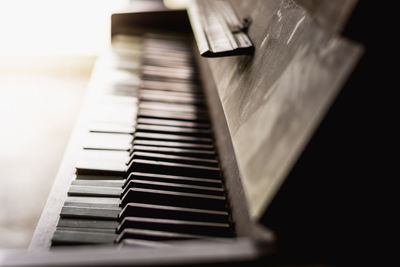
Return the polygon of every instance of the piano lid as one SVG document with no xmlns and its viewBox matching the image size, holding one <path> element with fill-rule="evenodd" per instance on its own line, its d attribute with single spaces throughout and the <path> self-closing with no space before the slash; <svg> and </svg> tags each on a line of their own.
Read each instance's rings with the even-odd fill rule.
<svg viewBox="0 0 400 267">
<path fill-rule="evenodd" d="M 251 217 L 256 220 L 261 218 L 269 204 L 300 155 L 316 129 L 361 55 L 363 47 L 337 36 L 330 28 L 320 24 L 318 9 L 311 14 L 302 6 L 291 0 L 256 0 L 252 1 L 230 0 L 239 17 L 251 16 L 253 22 L 247 32 L 255 47 L 253 55 L 205 59 L 210 67 L 218 92 L 226 118 L 244 187 Z M 204 0 L 198 3 L 206 4 L 211 0 Z"/>
<path fill-rule="evenodd" d="M 253 52 L 253 45 L 246 32 L 250 22 L 249 18 L 240 19 L 237 15 L 230 2 L 225 0 L 209 1 L 203 1 L 193 0 L 188 7 L 188 14 L 199 51 L 202 56 L 207 57 L 217 57 L 250 54 Z"/>
</svg>

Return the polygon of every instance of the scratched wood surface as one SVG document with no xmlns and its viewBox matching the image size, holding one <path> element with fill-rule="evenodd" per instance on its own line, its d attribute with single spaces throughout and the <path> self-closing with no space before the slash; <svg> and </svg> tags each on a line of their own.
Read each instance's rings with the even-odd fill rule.
<svg viewBox="0 0 400 267">
<path fill-rule="evenodd" d="M 251 1 L 231 0 L 240 17 L 250 16 L 253 21 L 248 32 L 255 46 L 255 53 L 251 56 L 242 56 L 208 59 L 222 104 L 231 136 L 246 194 L 251 217 L 257 219 L 261 216 L 296 160 L 356 63 L 362 51 L 360 46 L 341 38 L 322 25 L 302 7 L 291 0 Z"/>
</svg>

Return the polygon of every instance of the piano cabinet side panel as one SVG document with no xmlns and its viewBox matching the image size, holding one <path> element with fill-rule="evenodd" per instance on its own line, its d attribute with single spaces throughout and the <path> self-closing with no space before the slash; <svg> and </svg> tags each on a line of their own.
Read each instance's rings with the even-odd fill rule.
<svg viewBox="0 0 400 267">
<path fill-rule="evenodd" d="M 250 16 L 252 20 L 248 33 L 255 47 L 255 55 L 207 59 L 214 78 L 227 122 L 250 210 L 250 217 L 256 220 L 260 218 L 303 149 L 357 61 L 362 51 L 361 47 L 339 37 L 319 25 L 307 11 L 291 0 L 249 1 L 234 1 L 233 5 L 240 17 Z"/>
<path fill-rule="evenodd" d="M 250 220 L 249 212 L 246 198 L 240 176 L 235 154 L 233 148 L 232 141 L 222 107 L 215 84 L 215 82 L 205 59 L 200 56 L 197 50 L 197 47 L 193 47 L 196 58 L 198 64 L 200 77 L 207 101 L 208 108 L 210 115 L 219 158 L 224 177 L 225 186 L 227 191 L 229 201 L 231 206 L 232 218 L 235 225 L 236 234 L 239 236 L 252 236 L 252 224 Z"/>
</svg>

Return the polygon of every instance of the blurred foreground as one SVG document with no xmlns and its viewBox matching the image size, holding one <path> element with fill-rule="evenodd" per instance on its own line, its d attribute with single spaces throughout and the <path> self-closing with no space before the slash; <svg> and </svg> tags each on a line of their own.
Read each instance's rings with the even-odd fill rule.
<svg viewBox="0 0 400 267">
<path fill-rule="evenodd" d="M 0 248 L 24 248 L 28 246 L 34 230 L 50 191 L 70 135 L 78 115 L 89 79 L 95 56 L 66 57 L 58 56 L 36 57 L 1 56 L 0 61 L 0 120 L 1 124 L 0 141 Z"/>
</svg>

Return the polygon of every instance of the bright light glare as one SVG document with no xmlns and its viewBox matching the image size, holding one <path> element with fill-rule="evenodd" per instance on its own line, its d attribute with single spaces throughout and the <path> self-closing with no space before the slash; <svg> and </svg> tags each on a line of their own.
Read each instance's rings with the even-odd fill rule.
<svg viewBox="0 0 400 267">
<path fill-rule="evenodd" d="M 38 55 L 95 55 L 104 47 L 107 42 L 109 37 L 110 21 L 110 15 L 113 10 L 125 7 L 130 0 L 0 0 L 0 56 L 9 55 L 13 56 Z"/>
</svg>

